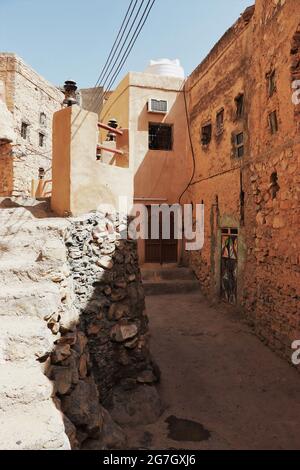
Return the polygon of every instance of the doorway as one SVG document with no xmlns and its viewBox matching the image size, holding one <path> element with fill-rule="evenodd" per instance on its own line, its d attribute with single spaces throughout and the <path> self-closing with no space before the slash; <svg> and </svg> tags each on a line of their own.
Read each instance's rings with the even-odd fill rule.
<svg viewBox="0 0 300 470">
<path fill-rule="evenodd" d="M 238 259 L 238 229 L 230 228 L 223 228 L 221 238 L 221 298 L 228 303 L 232 304 L 236 304 L 237 300 L 237 281 Z"/>
<path fill-rule="evenodd" d="M 177 263 L 178 259 L 178 240 L 175 239 L 174 214 L 172 211 L 170 214 L 170 239 L 163 239 L 162 233 L 163 235 L 162 224 L 163 218 L 161 212 L 159 215 L 159 239 L 151 239 L 151 228 L 153 222 L 151 216 L 151 206 L 148 206 L 148 238 L 145 242 L 145 262 L 148 263 L 166 264 Z"/>
</svg>

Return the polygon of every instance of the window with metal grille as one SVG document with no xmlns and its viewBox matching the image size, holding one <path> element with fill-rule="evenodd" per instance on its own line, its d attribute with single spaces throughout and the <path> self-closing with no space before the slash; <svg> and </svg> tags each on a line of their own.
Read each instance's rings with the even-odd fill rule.
<svg viewBox="0 0 300 470">
<path fill-rule="evenodd" d="M 216 118 L 216 127 L 217 135 L 222 133 L 224 129 L 224 109 L 222 109 L 217 113 Z"/>
<path fill-rule="evenodd" d="M 277 113 L 278 112 L 274 111 L 269 114 L 269 122 L 271 133 L 274 134 L 278 131 L 278 124 Z"/>
<path fill-rule="evenodd" d="M 148 111 L 150 112 L 154 112 L 166 114 L 168 111 L 168 103 L 166 100 L 162 100 L 150 99 L 150 100 L 148 104 Z"/>
<path fill-rule="evenodd" d="M 29 125 L 27 123 L 23 122 L 22 121 L 21 128 L 21 137 L 25 140 L 27 139 L 28 135 L 28 129 Z"/>
<path fill-rule="evenodd" d="M 203 146 L 209 145 L 210 141 L 211 143 L 212 133 L 212 124 L 207 124 L 203 126 L 202 125 L 201 134 L 201 141 Z"/>
<path fill-rule="evenodd" d="M 235 149 L 236 157 L 238 157 L 239 158 L 244 156 L 244 134 L 243 132 L 235 135 Z"/>
<path fill-rule="evenodd" d="M 170 151 L 173 147 L 173 126 L 166 124 L 161 124 L 149 123 L 149 150 L 165 150 Z"/>
<path fill-rule="evenodd" d="M 243 94 L 239 94 L 235 99 L 236 109 L 236 118 L 240 118 L 243 116 L 244 112 L 244 96 Z"/>
</svg>

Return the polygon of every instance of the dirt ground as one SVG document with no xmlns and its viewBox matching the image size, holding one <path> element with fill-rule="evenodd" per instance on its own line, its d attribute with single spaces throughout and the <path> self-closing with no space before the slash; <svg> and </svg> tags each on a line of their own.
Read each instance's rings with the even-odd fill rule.
<svg viewBox="0 0 300 470">
<path fill-rule="evenodd" d="M 152 354 L 161 368 L 162 378 L 159 390 L 166 408 L 158 422 L 152 425 L 136 427 L 128 430 L 129 448 L 165 449 L 300 449 L 300 375 L 295 369 L 262 344 L 242 318 L 228 312 L 226 308 L 212 307 L 199 293 L 187 295 L 154 296 L 147 299 L 147 309 L 150 320 Z M 198 442 L 191 441 L 198 438 Z"/>
</svg>

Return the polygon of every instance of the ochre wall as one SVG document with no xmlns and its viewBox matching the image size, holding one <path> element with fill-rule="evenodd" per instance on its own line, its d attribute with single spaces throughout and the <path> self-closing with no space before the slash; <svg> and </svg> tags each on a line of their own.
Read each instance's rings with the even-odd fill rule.
<svg viewBox="0 0 300 470">
<path fill-rule="evenodd" d="M 190 260 L 200 280 L 203 288 L 208 294 L 218 298 L 220 294 L 220 263 L 221 229 L 227 227 L 239 228 L 238 304 L 251 318 L 259 335 L 272 347 L 288 358 L 291 354 L 291 342 L 300 336 L 299 297 L 300 278 L 299 267 L 299 233 L 300 225 L 299 202 L 299 115 L 292 101 L 292 81 L 297 74 L 291 72 L 291 66 L 295 67 L 295 55 L 291 56 L 291 45 L 299 24 L 299 16 L 294 13 L 300 9 L 298 0 L 283 1 L 257 0 L 255 13 L 248 9 L 245 13 L 217 44 L 209 55 L 190 77 L 187 84 L 189 92 L 189 109 L 196 164 L 196 173 L 193 184 L 185 196 L 185 202 L 203 200 L 205 204 L 205 244 L 201 252 L 192 253 Z M 233 156 L 232 133 L 245 132 L 245 156 L 238 159 Z M 201 126 L 210 118 L 213 126 L 213 136 L 209 146 L 203 147 L 200 140 Z M 244 93 L 245 101 L 244 117 L 237 121 L 234 111 L 235 107 L 234 98 L 240 93 Z M 276 69 L 276 91 L 272 97 L 268 96 L 266 76 L 272 69 Z M 216 112 L 223 107 L 225 111 L 224 131 L 221 136 L 216 136 Z M 279 130 L 275 135 L 271 134 L 267 115 L 275 109 L 277 113 Z M 276 195 L 272 196 L 271 175 L 277 173 L 279 189 Z M 241 208 L 241 191 L 244 191 L 244 218 Z"/>
<path fill-rule="evenodd" d="M 96 149 L 98 141 L 97 114 L 82 110 L 77 105 L 57 112 L 54 117 L 53 132 L 53 185 L 52 208 L 59 215 L 71 214 L 75 217 L 89 212 L 98 209 L 101 204 L 110 204 L 115 208 L 119 208 L 119 196 L 128 197 L 129 207 L 133 200 L 133 179 L 131 170 L 103 164 L 96 160 Z"/>
</svg>

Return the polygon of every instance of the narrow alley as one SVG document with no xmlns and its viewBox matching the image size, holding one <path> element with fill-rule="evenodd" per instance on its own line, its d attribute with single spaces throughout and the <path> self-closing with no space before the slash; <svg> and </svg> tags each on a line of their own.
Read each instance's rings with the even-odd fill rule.
<svg viewBox="0 0 300 470">
<path fill-rule="evenodd" d="M 130 448 L 167 449 L 226 449 L 300 449 L 299 429 L 300 409 L 299 397 L 300 391 L 300 377 L 295 369 L 262 344 L 242 318 L 237 314 L 230 313 L 225 304 L 216 307 L 209 304 L 200 293 L 174 295 L 152 296 L 147 297 L 147 310 L 150 320 L 151 342 L 152 352 L 161 370 L 162 378 L 159 390 L 164 404 L 165 410 L 159 421 L 155 424 L 127 430 Z"/>
</svg>

